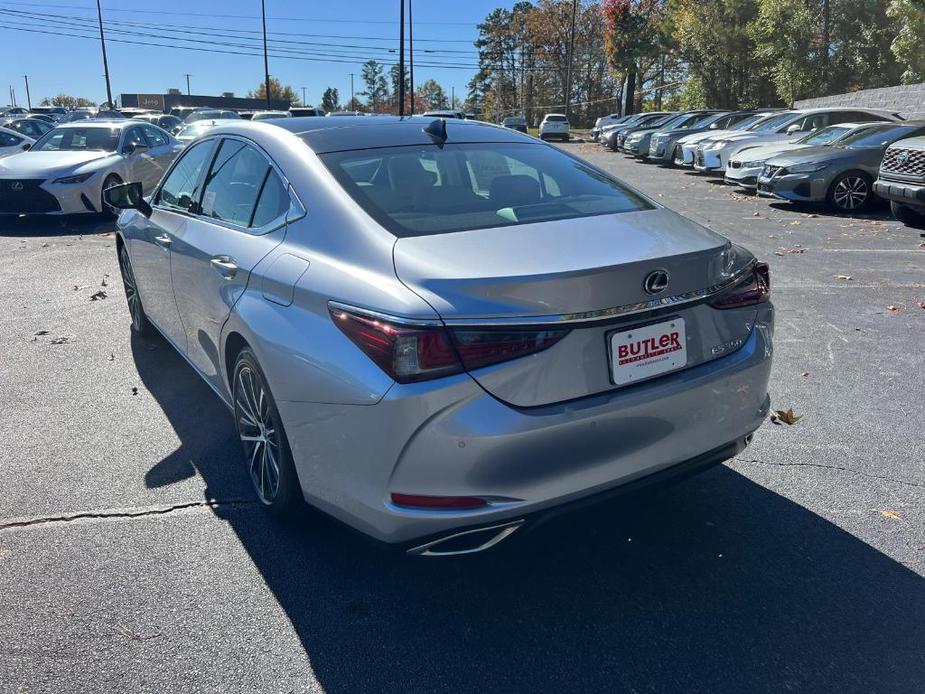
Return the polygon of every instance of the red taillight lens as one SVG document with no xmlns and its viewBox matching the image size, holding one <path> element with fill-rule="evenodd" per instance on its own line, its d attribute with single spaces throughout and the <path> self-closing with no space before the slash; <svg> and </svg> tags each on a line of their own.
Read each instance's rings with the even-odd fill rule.
<svg viewBox="0 0 925 694">
<path fill-rule="evenodd" d="M 710 303 L 714 308 L 723 309 L 737 308 L 761 303 L 768 300 L 771 286 L 770 281 L 769 267 L 767 263 L 759 262 L 754 267 L 752 273 L 743 278 L 741 282 Z"/>
<path fill-rule="evenodd" d="M 331 315 L 336 325 L 382 369 L 398 382 L 406 383 L 430 379 L 461 372 L 463 368 L 443 328 L 406 326 L 342 310 L 331 308 Z"/>
<path fill-rule="evenodd" d="M 432 379 L 482 367 L 531 354 L 548 348 L 563 338 L 570 331 L 533 329 L 515 330 L 496 330 L 464 329 L 450 331 L 438 326 L 409 326 L 333 307 L 330 311 L 335 324 L 382 369 L 398 382 L 405 383 Z"/>
<path fill-rule="evenodd" d="M 482 498 L 462 496 L 435 496 L 413 495 L 397 493 L 391 493 L 391 499 L 394 504 L 404 507 L 430 509 L 469 509 L 487 506 L 488 502 Z"/>
<path fill-rule="evenodd" d="M 452 333 L 461 359 L 466 369 L 471 370 L 530 354 L 547 349 L 567 335 L 568 330 L 531 330 L 501 331 L 456 330 Z"/>
</svg>

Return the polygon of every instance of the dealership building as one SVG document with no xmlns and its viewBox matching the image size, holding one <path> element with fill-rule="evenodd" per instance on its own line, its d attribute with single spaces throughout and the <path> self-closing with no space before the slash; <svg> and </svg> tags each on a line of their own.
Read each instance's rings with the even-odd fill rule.
<svg viewBox="0 0 925 694">
<path fill-rule="evenodd" d="M 185 95 L 173 90 L 169 94 L 128 94 L 124 93 L 120 95 L 120 103 L 122 108 L 144 108 L 169 113 L 171 109 L 178 107 L 203 107 L 239 110 L 262 110 L 267 109 L 266 99 L 258 98 L 237 97 L 229 93 L 221 96 Z M 277 99 L 270 99 L 270 106 L 271 110 L 287 110 L 290 106 L 289 101 Z"/>
</svg>

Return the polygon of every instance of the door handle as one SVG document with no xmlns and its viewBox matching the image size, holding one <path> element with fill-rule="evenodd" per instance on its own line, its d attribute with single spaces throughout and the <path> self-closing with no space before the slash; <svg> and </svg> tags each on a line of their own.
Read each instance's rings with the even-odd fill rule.
<svg viewBox="0 0 925 694">
<path fill-rule="evenodd" d="M 156 244 L 165 249 L 169 249 L 172 242 L 169 236 L 165 233 L 154 237 L 153 240 Z"/>
<path fill-rule="evenodd" d="M 211 257 L 210 263 L 213 269 L 215 270 L 226 279 L 231 279 L 235 277 L 238 267 L 235 261 L 232 257 L 225 255 Z"/>
</svg>

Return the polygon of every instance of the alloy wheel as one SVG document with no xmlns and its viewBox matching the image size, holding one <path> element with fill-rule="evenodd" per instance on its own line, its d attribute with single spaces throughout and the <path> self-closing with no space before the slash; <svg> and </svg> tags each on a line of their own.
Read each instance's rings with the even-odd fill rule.
<svg viewBox="0 0 925 694">
<path fill-rule="evenodd" d="M 844 210 L 856 210 L 864 205 L 869 195 L 869 186 L 865 179 L 860 176 L 847 176 L 838 181 L 833 192 L 833 200 L 838 208 Z"/>
<path fill-rule="evenodd" d="M 280 441 L 279 430 L 272 413 L 268 394 L 261 378 L 246 363 L 238 369 L 236 377 L 235 398 L 235 415 L 240 439 L 244 447 L 248 470 L 256 492 L 263 503 L 271 505 L 279 492 L 280 476 Z"/>
<path fill-rule="evenodd" d="M 124 246 L 120 252 L 120 267 L 127 301 L 131 319 L 132 325 L 137 332 L 142 332 L 144 325 L 144 316 L 140 298 L 138 294 L 137 285 L 127 251 Z"/>
</svg>

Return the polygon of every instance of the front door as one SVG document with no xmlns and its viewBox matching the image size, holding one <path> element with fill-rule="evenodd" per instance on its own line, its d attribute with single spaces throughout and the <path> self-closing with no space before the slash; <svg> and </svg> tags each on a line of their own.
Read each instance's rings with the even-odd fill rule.
<svg viewBox="0 0 925 694">
<path fill-rule="evenodd" d="M 251 269 L 286 237 L 285 219 L 290 205 L 287 184 L 275 167 L 259 149 L 243 140 L 231 137 L 223 139 L 204 183 L 196 214 L 177 232 L 171 250 L 171 276 L 181 319 L 186 330 L 189 360 L 218 388 L 223 388 L 220 348 L 221 330 L 232 308 L 247 286 Z"/>
<path fill-rule="evenodd" d="M 185 353 L 187 347 L 186 333 L 180 319 L 171 281 L 171 258 L 174 241 L 192 217 L 189 210 L 191 201 L 197 197 L 215 145 L 215 140 L 206 140 L 187 149 L 170 173 L 159 191 L 152 199 L 152 216 L 135 215 L 131 224 L 125 231 L 132 266 L 144 310 L 153 323 Z"/>
</svg>

